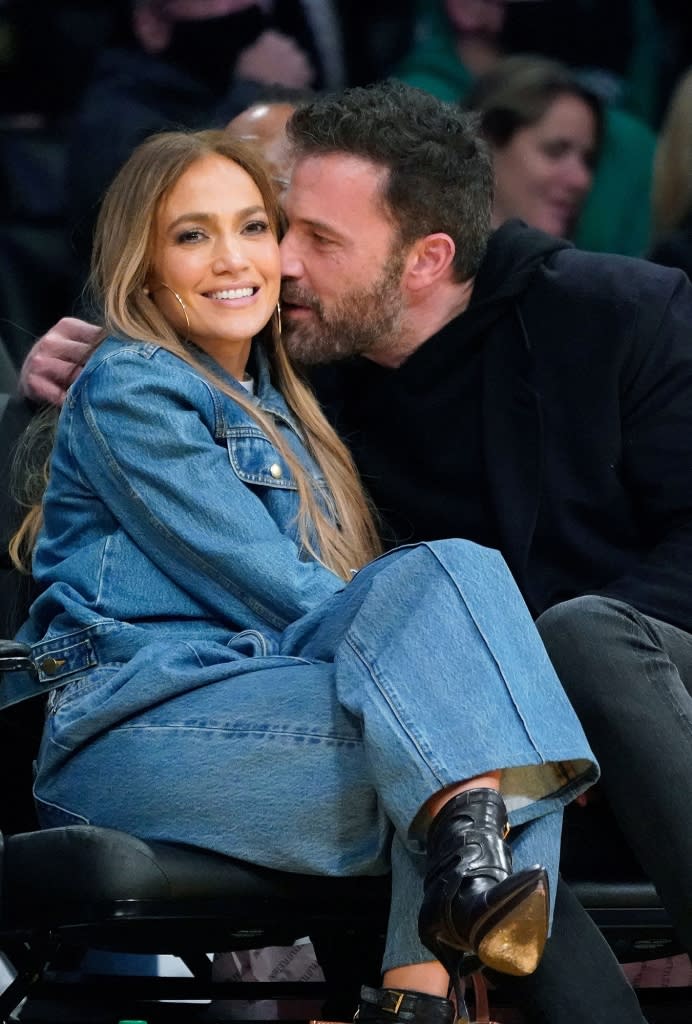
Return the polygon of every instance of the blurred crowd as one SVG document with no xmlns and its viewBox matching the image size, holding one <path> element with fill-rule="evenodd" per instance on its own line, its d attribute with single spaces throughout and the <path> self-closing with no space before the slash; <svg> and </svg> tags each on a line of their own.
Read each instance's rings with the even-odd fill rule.
<svg viewBox="0 0 692 1024">
<path fill-rule="evenodd" d="M 8 392 L 33 339 L 63 314 L 79 312 L 96 211 L 103 191 L 134 146 L 151 132 L 172 127 L 223 126 L 261 102 L 285 103 L 284 119 L 304 95 L 397 76 L 446 100 L 478 109 L 496 163 L 496 223 L 514 215 L 587 249 L 650 257 L 690 269 L 692 86 L 687 69 L 692 51 L 692 11 L 687 0 L 609 0 L 607 14 L 597 0 L 379 0 L 365 4 L 356 0 L 7 0 L 0 4 L 0 60 L 5 82 L 0 101 L 0 339 L 0 392 Z"/>
</svg>

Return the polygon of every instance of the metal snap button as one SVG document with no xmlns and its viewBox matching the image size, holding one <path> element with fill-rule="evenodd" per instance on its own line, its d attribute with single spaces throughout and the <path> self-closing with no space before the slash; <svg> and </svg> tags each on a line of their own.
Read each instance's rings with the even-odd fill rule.
<svg viewBox="0 0 692 1024">
<path fill-rule="evenodd" d="M 43 672 L 48 675 L 53 675 L 66 663 L 66 659 L 56 659 L 51 656 L 47 657 L 40 663 L 40 667 Z"/>
<path fill-rule="evenodd" d="M 273 463 L 270 468 L 270 473 L 273 478 L 278 479 L 282 478 L 282 467 L 277 463 Z"/>
</svg>

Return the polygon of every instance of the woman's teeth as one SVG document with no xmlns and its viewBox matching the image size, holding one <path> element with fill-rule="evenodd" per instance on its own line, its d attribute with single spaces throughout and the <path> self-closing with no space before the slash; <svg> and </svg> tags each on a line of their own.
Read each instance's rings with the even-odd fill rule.
<svg viewBox="0 0 692 1024">
<path fill-rule="evenodd" d="M 209 293 L 209 297 L 213 299 L 224 300 L 238 299 L 245 297 L 251 297 L 255 290 L 251 287 L 243 287 L 245 288 L 227 289 L 215 292 Z"/>
</svg>

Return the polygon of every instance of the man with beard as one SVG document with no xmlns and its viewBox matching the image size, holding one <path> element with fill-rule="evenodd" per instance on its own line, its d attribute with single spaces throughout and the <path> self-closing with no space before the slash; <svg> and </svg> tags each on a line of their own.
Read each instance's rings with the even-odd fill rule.
<svg viewBox="0 0 692 1024">
<path fill-rule="evenodd" d="M 692 951 L 692 759 L 690 755 L 692 724 L 692 287 L 682 274 L 621 257 L 589 254 L 514 221 L 490 235 L 493 172 L 473 117 L 401 84 L 387 83 L 317 100 L 296 112 L 288 127 L 294 150 L 293 180 L 284 201 L 289 223 L 283 242 L 282 314 L 287 348 L 298 361 L 319 366 L 314 379 L 337 426 L 349 444 L 383 521 L 384 536 L 391 545 L 457 535 L 499 549 L 508 562 L 600 761 L 605 794 L 635 856 L 655 883 L 688 952 Z M 611 964 L 599 936 L 565 885 L 561 887 L 551 941 L 537 975 L 516 982 L 515 996 L 534 1022 L 631 1022 L 643 1019 L 635 998 Z"/>
<path fill-rule="evenodd" d="M 353 453 L 382 516 L 388 543 L 458 535 L 500 549 L 512 569 L 602 764 L 606 792 L 631 846 L 655 882 L 689 950 L 692 856 L 689 798 L 692 653 L 692 592 L 689 585 L 692 421 L 692 289 L 682 274 L 634 261 L 585 253 L 514 222 L 489 235 L 493 169 L 472 117 L 404 85 L 384 84 L 317 100 L 295 114 L 289 125 L 297 160 L 285 203 L 290 223 L 282 245 L 285 275 L 282 312 L 287 347 L 304 363 L 334 363 L 318 369 L 318 384 Z M 536 975 L 512 982 L 514 998 L 533 1024 L 642 1024 L 637 1000 L 596 928 L 564 884 L 558 890 L 553 934 Z"/>
</svg>

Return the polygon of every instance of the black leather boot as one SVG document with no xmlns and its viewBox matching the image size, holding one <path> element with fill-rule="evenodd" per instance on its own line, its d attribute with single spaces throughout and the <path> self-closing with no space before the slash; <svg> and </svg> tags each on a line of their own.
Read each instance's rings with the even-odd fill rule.
<svg viewBox="0 0 692 1024">
<path fill-rule="evenodd" d="M 402 1024 L 453 1024 L 455 1017 L 455 1009 L 453 1003 L 447 999 L 413 991 L 384 988 L 378 989 L 362 986 L 359 1004 L 354 1020 L 372 1022 L 372 1024 L 395 1024 L 395 1020 Z"/>
<path fill-rule="evenodd" d="M 548 876 L 540 865 L 512 875 L 511 849 L 505 841 L 508 831 L 506 809 L 501 796 L 491 789 L 472 789 L 452 797 L 433 820 L 427 839 L 427 866 L 423 901 L 419 917 L 419 934 L 422 942 L 445 967 L 453 980 L 458 977 L 462 958 L 465 953 L 475 954 L 484 965 L 506 974 L 523 975 L 533 973 L 540 960 L 548 932 Z"/>
</svg>

